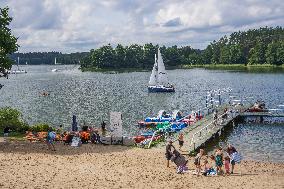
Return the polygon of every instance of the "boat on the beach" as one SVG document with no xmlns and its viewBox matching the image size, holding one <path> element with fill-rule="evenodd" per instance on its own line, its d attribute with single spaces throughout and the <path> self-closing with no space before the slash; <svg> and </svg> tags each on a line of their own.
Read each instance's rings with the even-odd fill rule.
<svg viewBox="0 0 284 189">
<path fill-rule="evenodd" d="M 160 52 L 160 49 L 158 49 L 158 55 L 157 57 L 155 53 L 155 61 L 150 78 L 148 88 L 148 92 L 175 92 L 175 89 L 173 85 L 169 83 L 166 70 L 165 71 L 165 66 L 163 62 L 162 56 Z"/>
</svg>

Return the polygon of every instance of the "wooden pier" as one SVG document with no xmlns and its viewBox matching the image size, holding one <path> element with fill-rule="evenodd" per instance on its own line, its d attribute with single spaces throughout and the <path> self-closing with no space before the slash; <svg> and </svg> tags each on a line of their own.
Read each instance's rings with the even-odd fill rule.
<svg viewBox="0 0 284 189">
<path fill-rule="evenodd" d="M 235 124 L 235 120 L 251 105 L 241 106 L 236 106 L 224 105 L 221 107 L 217 108 L 218 112 L 217 116 L 217 120 L 214 120 L 213 115 L 213 110 L 208 110 L 208 114 L 200 120 L 195 123 L 190 125 L 182 131 L 184 134 L 184 144 L 181 151 L 183 155 L 193 154 L 197 150 L 205 146 L 207 142 L 208 142 L 214 138 L 220 136 L 223 130 L 231 124 Z M 179 146 L 177 138 L 179 137 L 175 133 L 174 139 L 175 139 L 173 144 L 176 148 Z M 161 147 L 165 147 L 166 143 L 165 141 L 158 146 Z"/>
<path fill-rule="evenodd" d="M 245 112 L 252 104 L 247 104 L 249 105 L 237 106 L 225 105 L 217 109 L 219 113 L 215 122 L 212 111 L 207 115 L 203 118 L 195 123 L 190 125 L 182 131 L 184 134 L 184 144 L 181 151 L 183 155 L 188 155 L 193 154 L 199 149 L 205 147 L 206 144 L 213 139 L 220 136 L 226 127 L 233 125 L 237 122 L 238 118 L 250 116 L 278 117 L 284 117 L 284 113 L 274 112 Z M 174 139 L 175 139 L 173 144 L 176 148 L 179 146 L 177 138 L 179 137 L 175 133 Z M 158 146 L 163 147 L 167 144 L 164 142 Z M 227 111 L 225 114 L 225 109 Z"/>
</svg>

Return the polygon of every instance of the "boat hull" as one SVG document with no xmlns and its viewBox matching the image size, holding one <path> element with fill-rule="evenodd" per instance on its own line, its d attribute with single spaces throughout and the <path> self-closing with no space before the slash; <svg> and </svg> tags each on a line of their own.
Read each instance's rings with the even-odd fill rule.
<svg viewBox="0 0 284 189">
<path fill-rule="evenodd" d="M 148 88 L 148 92 L 153 93 L 168 92 L 175 92 L 175 89 L 172 87 L 157 86 L 149 86 Z"/>
<path fill-rule="evenodd" d="M 22 70 L 18 70 L 14 71 L 16 70 L 12 71 L 11 70 L 10 74 L 26 74 L 27 72 L 28 71 Z"/>
</svg>

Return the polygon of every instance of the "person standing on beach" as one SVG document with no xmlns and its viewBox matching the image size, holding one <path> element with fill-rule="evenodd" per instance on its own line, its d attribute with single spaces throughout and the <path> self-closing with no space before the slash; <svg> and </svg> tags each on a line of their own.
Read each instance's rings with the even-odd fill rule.
<svg viewBox="0 0 284 189">
<path fill-rule="evenodd" d="M 4 135 L 4 141 L 6 141 L 6 139 L 7 139 L 9 135 L 10 129 L 8 126 L 6 126 L 3 131 Z"/>
<path fill-rule="evenodd" d="M 102 136 L 105 136 L 106 128 L 106 123 L 103 121 L 101 125 Z"/>
<path fill-rule="evenodd" d="M 179 149 L 180 151 L 184 143 L 184 137 L 183 132 L 180 132 L 178 137 L 179 145 Z"/>
<path fill-rule="evenodd" d="M 220 175 L 218 174 L 223 174 L 222 165 L 223 167 L 223 157 L 222 148 L 218 148 L 217 150 L 216 148 L 215 157 L 215 161 L 217 169 L 217 174 Z"/>
<path fill-rule="evenodd" d="M 194 160 L 194 163 L 196 167 L 196 171 L 198 177 L 199 176 L 201 172 L 201 160 L 204 155 L 204 149 L 200 149 L 199 153 L 197 155 Z"/>
<path fill-rule="evenodd" d="M 174 151 L 175 147 L 172 145 L 173 141 L 171 140 L 169 140 L 168 144 L 166 146 L 166 153 L 165 153 L 167 161 L 167 167 L 169 167 L 169 162 L 173 154 L 172 152 L 172 148 Z"/>
<path fill-rule="evenodd" d="M 236 147 L 231 146 L 233 145 L 228 145 L 226 152 L 227 152 L 230 158 L 231 168 L 231 174 L 233 174 L 235 163 L 240 163 L 241 159 L 240 155 L 239 154 L 235 148 Z"/>
<path fill-rule="evenodd" d="M 56 137 L 56 133 L 52 131 L 52 130 L 51 126 L 48 131 L 46 140 L 48 147 L 49 151 L 51 149 L 52 151 L 56 151 L 55 148 L 54 144 L 53 144 Z"/>
</svg>

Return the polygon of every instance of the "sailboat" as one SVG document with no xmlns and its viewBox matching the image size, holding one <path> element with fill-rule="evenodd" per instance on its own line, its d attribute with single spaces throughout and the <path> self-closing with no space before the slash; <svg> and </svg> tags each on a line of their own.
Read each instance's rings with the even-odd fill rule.
<svg viewBox="0 0 284 189">
<path fill-rule="evenodd" d="M 55 68 L 50 71 L 54 72 L 58 72 L 59 70 Z M 55 56 L 54 65 L 58 64 L 57 63 L 57 60 Z"/>
<path fill-rule="evenodd" d="M 174 86 L 173 85 L 169 83 L 166 70 L 165 71 L 165 66 L 163 62 L 162 56 L 160 52 L 160 49 L 158 49 L 158 57 L 155 53 L 155 61 L 150 78 L 148 87 L 148 91 L 151 92 L 175 92 Z"/>
<path fill-rule="evenodd" d="M 18 58 L 17 65 L 17 69 L 15 70 L 13 70 L 9 73 L 14 74 L 24 74 L 28 72 L 25 70 L 20 70 L 19 65 L 19 56 Z"/>
</svg>

